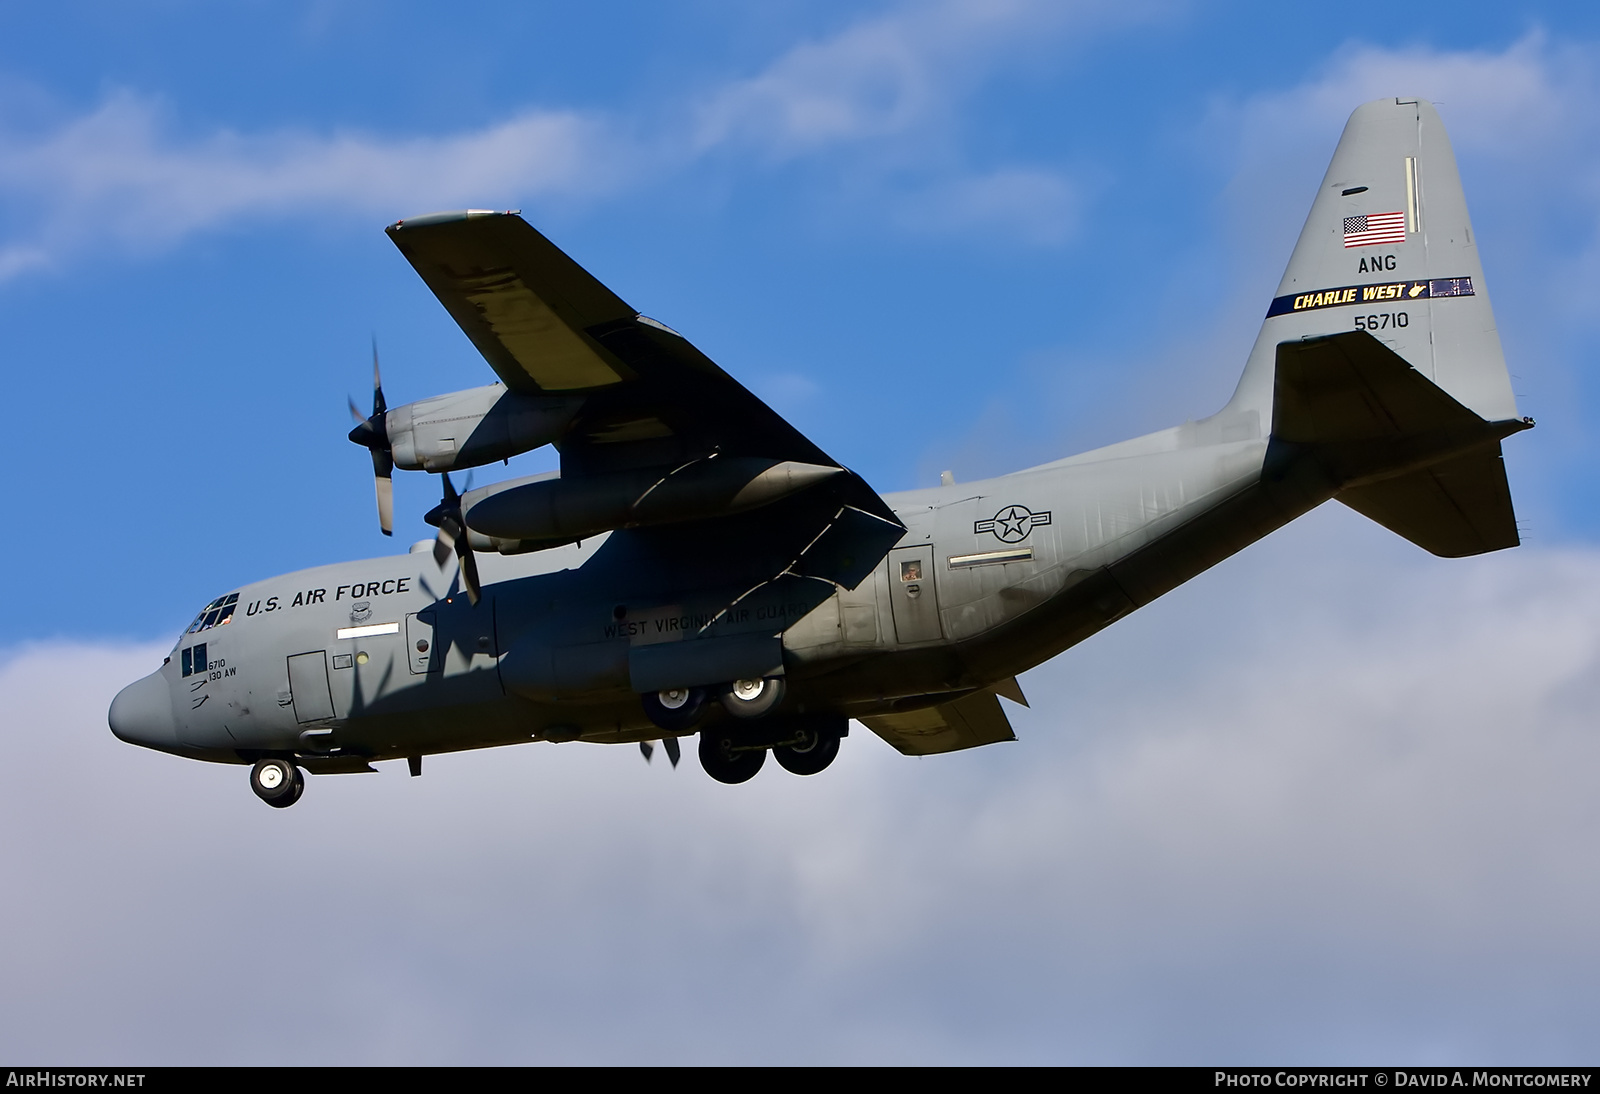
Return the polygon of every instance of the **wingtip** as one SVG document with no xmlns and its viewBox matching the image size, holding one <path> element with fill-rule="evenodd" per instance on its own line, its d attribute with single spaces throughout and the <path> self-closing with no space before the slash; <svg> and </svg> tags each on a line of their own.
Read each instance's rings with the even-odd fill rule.
<svg viewBox="0 0 1600 1094">
<path fill-rule="evenodd" d="M 484 217 L 515 216 L 520 215 L 520 209 L 506 210 L 467 209 L 426 214 L 398 220 L 385 228 L 386 232 L 392 234 L 404 229 L 411 229 Z"/>
</svg>

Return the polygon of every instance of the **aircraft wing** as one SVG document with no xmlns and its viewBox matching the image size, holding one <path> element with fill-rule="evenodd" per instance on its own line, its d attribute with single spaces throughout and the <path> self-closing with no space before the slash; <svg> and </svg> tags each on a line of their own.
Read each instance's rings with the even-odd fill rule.
<svg viewBox="0 0 1600 1094">
<path fill-rule="evenodd" d="M 621 532 L 607 549 L 638 554 L 628 570 L 642 574 L 661 566 L 658 588 L 733 588 L 729 605 L 792 588 L 791 606 L 830 596 L 835 585 L 855 588 L 904 534 L 904 524 L 866 482 L 841 466 L 675 331 L 639 314 L 517 215 L 473 211 L 432 215 L 391 224 L 387 233 L 509 388 L 532 398 L 552 396 L 580 405 L 556 445 L 561 457 L 560 481 L 582 499 L 590 488 L 599 497 L 617 481 L 662 483 L 691 466 L 761 467 L 763 460 L 840 469 L 798 492 L 763 507 L 734 512 L 700 511 L 675 521 L 667 520 Z M 723 671 L 723 644 L 700 640 L 693 645 L 716 671 Z M 785 615 L 765 627 L 769 634 L 783 629 Z M 651 676 L 641 661 L 639 680 Z"/>
<path fill-rule="evenodd" d="M 516 214 L 468 211 L 401 220 L 386 231 L 509 389 L 531 395 L 583 396 L 583 407 L 560 442 L 563 479 L 621 468 L 666 467 L 713 452 L 837 466 L 826 454 L 675 331 L 639 314 Z M 873 491 L 853 490 L 849 503 L 886 519 L 894 517 Z"/>
</svg>

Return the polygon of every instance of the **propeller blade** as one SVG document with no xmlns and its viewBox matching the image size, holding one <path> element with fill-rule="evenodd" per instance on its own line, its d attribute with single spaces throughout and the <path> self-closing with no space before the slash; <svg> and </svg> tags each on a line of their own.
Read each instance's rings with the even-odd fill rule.
<svg viewBox="0 0 1600 1094">
<path fill-rule="evenodd" d="M 393 535 L 393 498 L 392 479 L 394 463 L 386 426 L 386 402 L 382 390 L 376 343 L 373 339 L 373 361 L 374 393 L 372 415 L 364 417 L 352 398 L 347 398 L 348 409 L 356 424 L 349 434 L 350 441 L 369 449 L 372 455 L 375 479 L 375 490 L 381 531 L 387 536 Z"/>
<path fill-rule="evenodd" d="M 374 401 L 373 418 L 378 417 L 386 412 L 386 402 L 382 391 L 378 352 L 375 336 L 372 341 L 374 388 Z"/>
<path fill-rule="evenodd" d="M 393 485 L 392 481 L 394 466 L 393 458 L 387 450 L 375 449 L 371 452 L 374 472 L 377 503 L 381 530 L 387 536 L 393 535 Z"/>
<path fill-rule="evenodd" d="M 640 751 L 648 765 L 651 760 L 654 749 L 652 742 L 646 741 L 640 741 L 639 745 Z"/>
<path fill-rule="evenodd" d="M 675 769 L 678 764 L 681 757 L 680 746 L 677 738 L 673 737 L 664 738 L 663 744 L 672 767 Z"/>
<path fill-rule="evenodd" d="M 437 566 L 443 568 L 446 558 L 455 551 L 457 542 L 464 534 L 460 509 L 460 499 L 449 476 L 446 472 L 442 477 L 443 489 L 443 499 L 437 511 L 440 517 L 438 532 L 433 549 L 433 556 Z"/>
<path fill-rule="evenodd" d="M 436 564 L 442 568 L 445 560 L 453 549 L 458 558 L 462 585 L 474 606 L 480 601 L 481 587 L 475 559 L 471 549 L 461 508 L 461 500 L 446 472 L 443 476 L 443 501 L 435 512 L 439 515 L 439 531 L 432 551 Z"/>
<path fill-rule="evenodd" d="M 475 606 L 481 600 L 481 586 L 474 556 L 468 543 L 467 537 L 464 533 L 456 540 L 456 550 L 459 560 L 462 583 L 467 593 L 470 603 Z"/>
<path fill-rule="evenodd" d="M 453 515 L 446 513 L 439 523 L 439 527 L 432 553 L 437 567 L 443 568 L 448 557 L 454 553 L 457 538 L 462 532 Z"/>
<path fill-rule="evenodd" d="M 393 484 L 391 476 L 381 474 L 375 477 L 375 491 L 381 531 L 386 536 L 393 536 Z"/>
</svg>

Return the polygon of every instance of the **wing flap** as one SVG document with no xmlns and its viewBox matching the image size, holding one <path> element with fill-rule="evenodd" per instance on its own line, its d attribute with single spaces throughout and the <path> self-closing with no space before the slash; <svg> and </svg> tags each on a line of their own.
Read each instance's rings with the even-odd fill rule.
<svg viewBox="0 0 1600 1094">
<path fill-rule="evenodd" d="M 903 754 L 917 756 L 939 754 L 1016 739 L 1015 734 L 994 692 L 978 691 L 951 702 L 916 710 L 868 716 L 858 720 Z"/>
</svg>

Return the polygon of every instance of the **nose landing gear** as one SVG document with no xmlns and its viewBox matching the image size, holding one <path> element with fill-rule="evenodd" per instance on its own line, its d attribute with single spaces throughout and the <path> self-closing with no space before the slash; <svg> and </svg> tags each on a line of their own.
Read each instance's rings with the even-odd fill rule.
<svg viewBox="0 0 1600 1094">
<path fill-rule="evenodd" d="M 259 760 L 251 770 L 251 787 L 257 796 L 269 805 L 278 808 L 286 808 L 299 800 L 304 791 L 304 776 L 294 764 L 286 760 L 275 758 Z"/>
</svg>

